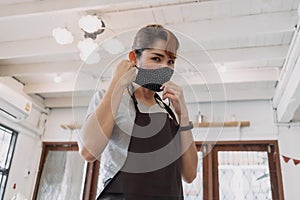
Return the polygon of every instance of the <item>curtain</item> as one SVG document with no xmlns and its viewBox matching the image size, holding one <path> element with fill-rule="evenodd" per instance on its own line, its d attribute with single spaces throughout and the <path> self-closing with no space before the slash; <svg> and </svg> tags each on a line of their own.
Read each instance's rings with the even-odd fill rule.
<svg viewBox="0 0 300 200">
<path fill-rule="evenodd" d="M 83 186 L 85 174 L 85 163 L 83 159 L 79 155 L 77 151 L 49 151 L 44 165 L 39 187 L 37 198 L 39 200 L 78 200 L 82 199 Z"/>
</svg>

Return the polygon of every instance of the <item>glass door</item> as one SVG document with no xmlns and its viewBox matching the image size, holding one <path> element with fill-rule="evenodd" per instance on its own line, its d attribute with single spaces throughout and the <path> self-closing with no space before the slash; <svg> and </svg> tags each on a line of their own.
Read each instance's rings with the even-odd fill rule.
<svg viewBox="0 0 300 200">
<path fill-rule="evenodd" d="M 279 199 L 279 195 L 277 187 L 277 181 L 274 149 L 274 145 L 216 145 L 213 150 L 214 189 L 214 199 L 227 200 L 240 200 L 267 199 L 265 200 Z"/>
<path fill-rule="evenodd" d="M 202 150 L 197 152 L 198 156 L 198 160 L 197 175 L 196 179 L 190 184 L 188 184 L 183 181 L 183 185 L 184 199 L 187 200 L 201 200 L 205 199 L 203 197 L 203 154 Z"/>
<path fill-rule="evenodd" d="M 40 199 L 55 200 L 59 199 L 70 200 L 79 200 L 83 199 L 84 193 L 87 168 L 87 164 L 79 154 L 77 144 L 73 144 L 50 144 L 44 145 L 43 155 L 41 160 L 40 171 L 38 178 L 34 199 Z"/>
<path fill-rule="evenodd" d="M 221 200 L 233 200 L 248 199 L 250 200 L 255 199 L 262 199 L 271 200 L 272 198 L 271 190 L 270 175 L 268 163 L 268 157 L 267 152 L 250 152 L 218 151 L 218 165 L 219 187 L 219 196 Z"/>
</svg>

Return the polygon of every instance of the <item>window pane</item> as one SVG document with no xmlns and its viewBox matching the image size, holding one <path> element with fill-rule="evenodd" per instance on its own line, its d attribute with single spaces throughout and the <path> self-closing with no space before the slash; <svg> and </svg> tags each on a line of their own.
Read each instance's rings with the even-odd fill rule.
<svg viewBox="0 0 300 200">
<path fill-rule="evenodd" d="M 220 200 L 240 200 L 267 199 L 271 200 L 272 198 L 270 179 L 269 172 L 268 161 L 268 157 L 267 152 L 241 151 L 218 151 L 218 167 L 219 189 L 219 194 Z"/>
<path fill-rule="evenodd" d="M 5 184 L 6 182 L 7 176 L 0 173 L 0 200 L 2 196 L 3 199 L 4 190 L 5 188 Z"/>
<path fill-rule="evenodd" d="M 11 139 L 12 135 L 11 134 L 4 131 L 6 129 L 0 129 L 0 168 L 6 168 L 7 166 L 5 165 L 6 163 L 7 158 L 10 144 Z"/>
<path fill-rule="evenodd" d="M 203 198 L 203 169 L 202 171 L 203 165 L 203 153 L 199 151 L 198 152 L 198 161 L 197 176 L 193 183 L 189 184 L 188 184 L 183 181 L 183 189 L 185 200 L 202 200 Z"/>
<path fill-rule="evenodd" d="M 17 134 L 17 133 L 7 128 L 6 128 L 0 124 L 0 199 L 2 199 L 4 195 L 6 183 L 9 174 L 9 170 L 12 158 L 16 140 Z"/>
</svg>

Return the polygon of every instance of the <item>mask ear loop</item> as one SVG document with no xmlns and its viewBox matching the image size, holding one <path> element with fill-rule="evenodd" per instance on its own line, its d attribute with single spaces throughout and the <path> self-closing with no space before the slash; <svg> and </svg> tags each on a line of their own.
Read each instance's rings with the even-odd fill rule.
<svg viewBox="0 0 300 200">
<path fill-rule="evenodd" d="M 130 96 L 132 96 L 134 92 L 134 87 L 132 83 L 131 84 L 127 86 L 127 90 Z M 137 69 L 140 69 L 135 65 L 134 67 Z"/>
<path fill-rule="evenodd" d="M 134 87 L 132 83 L 131 84 L 127 86 L 127 90 L 130 96 L 132 96 L 134 92 Z"/>
</svg>

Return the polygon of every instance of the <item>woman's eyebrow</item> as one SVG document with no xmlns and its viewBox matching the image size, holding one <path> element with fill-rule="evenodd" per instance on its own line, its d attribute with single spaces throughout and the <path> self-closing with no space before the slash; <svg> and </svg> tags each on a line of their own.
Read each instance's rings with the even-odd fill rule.
<svg viewBox="0 0 300 200">
<path fill-rule="evenodd" d="M 164 58 L 165 56 L 165 55 L 158 53 L 152 52 L 154 53 L 150 53 L 160 57 Z M 176 57 L 177 56 L 170 55 L 169 56 L 170 59 L 174 59 L 175 61 Z"/>
<path fill-rule="evenodd" d="M 177 57 L 172 55 L 169 56 L 170 58 L 175 60 Z"/>
<path fill-rule="evenodd" d="M 160 57 L 164 58 L 165 56 L 163 54 L 157 53 L 150 53 Z"/>
</svg>

